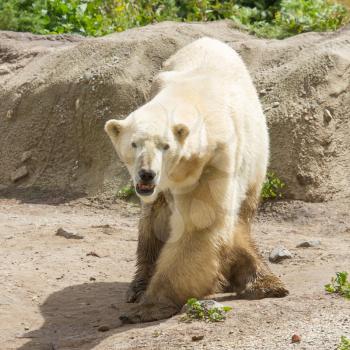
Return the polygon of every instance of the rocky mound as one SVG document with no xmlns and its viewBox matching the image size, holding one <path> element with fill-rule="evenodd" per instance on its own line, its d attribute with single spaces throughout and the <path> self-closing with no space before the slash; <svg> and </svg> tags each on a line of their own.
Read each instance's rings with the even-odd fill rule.
<svg viewBox="0 0 350 350">
<path fill-rule="evenodd" d="M 241 54 L 254 78 L 269 121 L 271 140 L 271 157 L 270 166 L 285 183 L 288 197 L 311 201 L 323 201 L 331 198 L 350 196 L 350 160 L 350 26 L 334 33 L 310 33 L 283 40 L 262 40 L 235 30 L 229 21 L 201 24 L 163 23 L 95 39 L 76 36 L 39 36 L 0 31 L 0 191 L 4 194 L 28 198 L 45 195 L 67 197 L 104 192 L 115 192 L 116 188 L 126 183 L 128 178 L 103 130 L 104 122 L 112 117 L 121 118 L 146 101 L 152 79 L 161 67 L 162 62 L 182 46 L 202 36 L 215 37 L 229 44 Z"/>
</svg>

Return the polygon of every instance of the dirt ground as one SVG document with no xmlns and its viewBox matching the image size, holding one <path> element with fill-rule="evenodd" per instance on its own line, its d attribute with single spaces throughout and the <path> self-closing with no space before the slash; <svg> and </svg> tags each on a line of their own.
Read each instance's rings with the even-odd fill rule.
<svg viewBox="0 0 350 350">
<path fill-rule="evenodd" d="M 291 295 L 283 299 L 266 299 L 258 301 L 232 300 L 229 296 L 221 295 L 217 299 L 233 308 L 224 323 L 210 324 L 195 322 L 189 324 L 179 323 L 179 315 L 165 321 L 136 325 L 121 325 L 117 315 L 130 305 L 124 303 L 124 294 L 133 275 L 137 240 L 137 218 L 139 210 L 137 205 L 84 199 L 59 205 L 24 203 L 14 200 L 0 199 L 0 349 L 39 350 L 78 350 L 161 349 L 309 349 L 326 350 L 335 349 L 342 335 L 350 336 L 350 302 L 342 298 L 324 293 L 324 286 L 337 271 L 350 270 L 350 234 L 349 201 L 321 203 L 281 202 L 263 205 L 255 224 L 254 232 L 264 256 L 268 257 L 269 252 L 276 246 L 282 245 L 291 251 L 293 258 L 271 266 L 274 272 L 281 276 L 288 286 Z M 54 235 L 60 226 L 70 232 L 82 235 L 83 239 L 69 239 Z M 297 244 L 306 239 L 320 239 L 321 245 L 311 248 L 296 248 Z M 300 334 L 302 341 L 297 344 L 290 343 L 293 334 Z M 192 341 L 192 335 L 204 335 L 201 341 Z M 102 325 L 109 330 L 101 332 Z"/>
</svg>

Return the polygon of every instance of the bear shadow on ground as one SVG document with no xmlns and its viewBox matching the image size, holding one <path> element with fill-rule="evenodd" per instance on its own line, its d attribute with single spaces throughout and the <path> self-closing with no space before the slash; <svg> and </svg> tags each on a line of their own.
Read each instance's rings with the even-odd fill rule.
<svg viewBox="0 0 350 350">
<path fill-rule="evenodd" d="M 155 322 L 146 324 L 126 325 L 124 327 L 119 319 L 120 314 L 125 310 L 129 308 L 130 304 L 125 304 L 125 294 L 129 284 L 120 282 L 96 282 L 70 286 L 51 294 L 40 307 L 40 311 L 44 319 L 43 325 L 38 329 L 23 334 L 23 338 L 27 338 L 30 340 L 17 350 L 52 350 L 64 348 L 73 349 L 84 347 L 84 349 L 90 349 L 106 338 L 114 334 L 126 331 L 131 328 L 141 328 L 154 325 Z M 103 332 L 98 328 L 107 326 L 109 330 Z"/>
</svg>

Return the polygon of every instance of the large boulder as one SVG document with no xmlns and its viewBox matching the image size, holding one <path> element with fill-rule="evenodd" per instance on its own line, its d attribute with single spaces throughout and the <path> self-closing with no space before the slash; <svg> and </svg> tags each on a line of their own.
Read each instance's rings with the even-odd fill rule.
<svg viewBox="0 0 350 350">
<path fill-rule="evenodd" d="M 126 171 L 119 162 L 103 129 L 105 121 L 112 117 L 123 118 L 131 111 L 145 102 L 153 76 L 161 69 L 161 63 L 182 46 L 202 36 L 210 36 L 226 42 L 241 54 L 254 79 L 267 115 L 271 134 L 271 156 L 270 167 L 286 184 L 286 197 L 311 201 L 321 201 L 337 197 L 350 196 L 350 27 L 331 33 L 308 33 L 280 41 L 258 39 L 234 29 L 230 21 L 190 24 L 166 22 L 95 39 L 76 36 L 39 36 L 23 33 L 0 32 L 0 193 L 27 198 L 38 196 L 58 196 L 65 197 L 114 191 L 129 180 Z"/>
</svg>

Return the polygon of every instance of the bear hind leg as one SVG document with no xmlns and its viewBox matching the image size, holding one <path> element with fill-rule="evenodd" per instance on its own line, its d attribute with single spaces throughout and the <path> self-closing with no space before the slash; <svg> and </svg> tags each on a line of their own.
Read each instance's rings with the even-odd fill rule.
<svg viewBox="0 0 350 350">
<path fill-rule="evenodd" d="M 246 299 L 258 299 L 270 297 L 283 297 L 288 295 L 288 291 L 281 280 L 271 272 L 267 265 L 265 264 L 251 239 L 246 236 L 250 233 L 246 231 L 244 240 L 242 242 L 242 237 L 236 239 L 232 254 L 229 282 L 229 290 L 236 293 L 238 297 Z M 238 237 L 241 233 L 236 233 Z"/>
<path fill-rule="evenodd" d="M 230 255 L 230 266 L 228 280 L 228 290 L 232 292 L 236 292 L 239 297 L 250 299 L 259 299 L 269 297 L 284 297 L 289 293 L 280 279 L 271 272 L 269 268 L 263 260 L 250 234 L 250 223 L 255 213 L 258 203 L 260 195 L 260 186 L 253 186 L 248 190 L 246 198 L 242 204 L 240 212 L 239 224 L 238 224 L 235 232 L 233 249 Z"/>
</svg>

